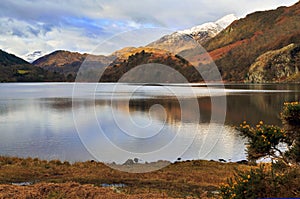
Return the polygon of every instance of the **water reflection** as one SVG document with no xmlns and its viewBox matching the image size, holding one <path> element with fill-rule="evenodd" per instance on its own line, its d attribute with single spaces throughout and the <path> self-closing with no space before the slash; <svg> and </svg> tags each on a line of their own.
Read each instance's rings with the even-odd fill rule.
<svg viewBox="0 0 300 199">
<path fill-rule="evenodd" d="M 26 157 L 30 156 L 45 159 L 57 159 L 75 161 L 95 159 L 86 149 L 79 138 L 74 123 L 73 117 L 74 111 L 80 114 L 80 120 L 76 125 L 83 130 L 88 143 L 93 146 L 93 150 L 100 152 L 96 156 L 107 162 L 123 162 L 132 157 L 125 157 L 120 154 L 116 154 L 106 149 L 103 140 L 107 138 L 121 149 L 133 152 L 138 151 L 142 153 L 147 153 L 154 149 L 161 149 L 169 143 L 171 138 L 179 136 L 178 145 L 186 143 L 195 132 L 196 136 L 193 143 L 180 157 L 184 159 L 215 159 L 219 158 L 237 160 L 245 158 L 244 151 L 244 141 L 237 134 L 233 127 L 246 120 L 254 124 L 263 119 L 267 123 L 280 125 L 279 115 L 284 101 L 299 101 L 299 87 L 295 85 L 227 85 L 228 90 L 227 97 L 227 113 L 224 127 L 218 118 L 211 123 L 211 110 L 212 98 L 205 96 L 200 96 L 197 101 L 200 111 L 200 115 L 189 98 L 184 98 L 181 102 L 174 98 L 164 96 L 142 97 L 136 97 L 128 101 L 121 98 L 110 99 L 107 95 L 109 88 L 103 93 L 98 95 L 95 100 L 82 97 L 72 101 L 71 85 L 58 84 L 60 85 L 36 86 L 12 85 L 0 87 L 0 154 L 5 155 Z M 147 140 L 137 139 L 136 135 L 148 137 L 152 130 L 147 128 L 142 132 L 134 130 L 127 132 L 115 127 L 115 117 L 117 117 L 123 129 L 134 129 L 127 123 L 131 117 L 138 125 L 146 127 L 150 123 L 161 132 Z M 169 153 L 165 152 L 160 154 L 160 159 L 165 159 L 173 161 L 178 158 Z M 99 121 L 106 135 L 99 138 Z M 281 92 L 267 92 L 271 89 L 284 90 Z M 150 157 L 147 161 L 156 161 L 155 157 Z M 223 107 L 215 107 L 218 112 Z M 218 100 L 219 96 L 214 96 L 214 100 Z M 162 106 L 153 109 L 156 104 Z M 21 93 L 11 92 L 15 89 Z M 182 112 L 182 102 L 185 106 Z M 111 115 L 112 109 L 115 116 Z M 195 120 L 198 116 L 201 120 Z M 58 90 L 57 95 L 54 90 Z"/>
<path fill-rule="evenodd" d="M 255 124 L 262 120 L 263 120 L 267 123 L 272 124 L 281 125 L 280 117 L 280 113 L 284 102 L 295 101 L 300 100 L 300 92 L 293 92 L 289 93 L 229 93 L 227 97 L 227 110 L 225 124 L 230 125 L 237 125 L 241 123 L 245 120 L 251 124 Z M 170 123 L 182 122 L 181 119 L 181 110 L 180 105 L 176 99 L 167 99 L 161 98 L 163 99 L 139 100 L 131 100 L 129 106 L 129 111 L 133 112 L 137 111 L 144 112 L 148 112 L 150 107 L 155 104 L 159 104 L 163 105 L 168 115 L 167 121 Z M 198 101 L 200 113 L 200 123 L 209 123 L 211 120 L 211 97 L 200 97 Z M 191 118 L 195 117 L 195 111 L 193 106 L 185 106 L 189 111 L 189 117 Z M 120 103 L 116 108 L 123 109 L 128 105 Z M 216 107 L 216 109 L 221 109 L 221 107 Z M 217 123 L 220 121 L 213 121 Z M 212 98 L 218 98 L 217 96 Z M 187 103 L 188 105 L 188 98 Z"/>
</svg>

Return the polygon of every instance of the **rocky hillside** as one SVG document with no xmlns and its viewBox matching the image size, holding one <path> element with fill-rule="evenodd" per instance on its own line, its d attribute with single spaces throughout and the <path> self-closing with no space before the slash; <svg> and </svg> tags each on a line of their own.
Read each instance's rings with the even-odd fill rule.
<svg viewBox="0 0 300 199">
<path fill-rule="evenodd" d="M 0 50 L 0 82 L 28 82 L 49 81 L 65 81 L 64 77 L 62 75 L 48 71 L 45 70 L 34 66 L 22 59 L 12 54 L 10 54 L 4 51 Z"/>
<path fill-rule="evenodd" d="M 268 51 L 262 55 L 258 57 L 255 61 L 250 67 L 249 72 L 245 81 L 255 83 L 271 82 L 282 81 L 289 79 L 293 79 L 293 77 L 299 72 L 300 64 L 300 46 L 293 44 L 289 45 L 277 50 Z"/>
<path fill-rule="evenodd" d="M 245 80 L 257 82 L 282 81 L 293 74 L 298 71 L 292 65 L 297 59 L 298 55 L 290 54 L 288 56 L 288 52 L 297 54 L 297 50 L 288 50 L 285 48 L 291 44 L 298 46 L 300 42 L 300 1 L 291 7 L 280 7 L 274 10 L 256 12 L 248 15 L 244 18 L 236 21 L 216 36 L 204 44 L 204 47 L 208 50 L 218 66 L 224 79 L 228 81 L 243 81 Z M 267 77 L 261 77 L 262 74 L 254 71 L 263 69 L 264 67 L 265 74 L 269 73 Z M 279 59 L 281 53 L 285 53 Z M 276 64 L 270 68 L 270 64 Z M 273 58 L 278 58 L 278 60 L 273 60 Z M 275 70 L 279 70 L 277 75 Z M 261 60 L 265 60 L 263 64 Z"/>
</svg>

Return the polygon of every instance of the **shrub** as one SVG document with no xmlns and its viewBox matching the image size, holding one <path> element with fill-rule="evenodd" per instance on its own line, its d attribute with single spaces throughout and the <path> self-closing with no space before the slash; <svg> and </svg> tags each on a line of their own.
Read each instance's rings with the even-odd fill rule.
<svg viewBox="0 0 300 199">
<path fill-rule="evenodd" d="M 300 192 L 299 183 L 300 185 L 300 174 L 298 168 L 290 168 L 286 169 L 281 172 L 276 172 L 272 169 L 262 166 L 257 169 L 252 169 L 249 171 L 242 172 L 240 171 L 235 175 L 234 179 L 229 179 L 227 185 L 223 185 L 220 190 L 221 194 L 224 199 L 235 198 L 241 199 L 252 198 L 260 198 L 281 197 L 285 197 L 290 198 L 299 196 Z"/>
<path fill-rule="evenodd" d="M 285 103 L 284 106 L 283 110 L 281 114 L 281 119 L 285 129 L 288 140 L 286 141 L 288 142 L 290 146 L 289 150 L 285 152 L 285 155 L 291 163 L 300 163 L 300 103 L 298 102 L 294 102 L 290 103 Z"/>
<path fill-rule="evenodd" d="M 270 125 L 265 125 L 261 120 L 255 127 L 251 127 L 245 122 L 242 123 L 238 129 L 241 132 L 244 137 L 248 138 L 247 149 L 248 160 L 253 162 L 262 157 L 268 156 L 277 159 L 277 153 L 280 153 L 281 159 L 284 159 L 282 152 L 278 149 L 278 144 L 286 141 L 286 134 L 284 130 L 276 126 Z"/>
<path fill-rule="evenodd" d="M 238 171 L 233 179 L 229 179 L 227 185 L 220 186 L 221 196 L 226 199 L 229 198 L 255 198 L 278 197 L 296 197 L 300 195 L 300 168 L 299 164 L 300 156 L 300 104 L 297 102 L 293 102 L 289 103 L 285 103 L 281 115 L 281 119 L 283 124 L 283 128 L 271 125 L 266 125 L 261 121 L 253 128 L 244 121 L 238 128 L 242 135 L 248 139 L 247 148 L 247 157 L 249 161 L 256 162 L 259 158 L 266 157 L 271 158 L 271 167 L 267 168 L 262 167 L 244 172 Z M 287 147 L 287 151 L 281 151 L 278 146 L 280 143 L 284 143 Z"/>
</svg>

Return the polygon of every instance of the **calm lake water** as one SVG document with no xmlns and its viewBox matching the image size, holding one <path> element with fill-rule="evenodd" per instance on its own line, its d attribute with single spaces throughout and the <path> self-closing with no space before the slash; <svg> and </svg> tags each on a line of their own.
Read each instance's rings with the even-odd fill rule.
<svg viewBox="0 0 300 199">
<path fill-rule="evenodd" d="M 138 158 L 142 161 L 168 160 L 173 161 L 180 157 L 184 160 L 189 159 L 222 159 L 234 161 L 245 159 L 245 152 L 244 141 L 233 128 L 245 120 L 254 125 L 261 120 L 267 123 L 280 125 L 279 113 L 285 101 L 300 101 L 300 89 L 298 84 L 265 85 L 227 84 L 224 91 L 220 85 L 214 85 L 209 89 L 202 84 L 184 85 L 172 85 L 158 86 L 154 85 L 114 84 L 110 83 L 102 84 L 43 83 L 2 83 L 0 87 L 0 155 L 24 157 L 38 157 L 42 159 L 56 159 L 72 161 L 82 161 L 94 159 L 105 162 L 112 162 L 123 163 L 129 158 Z"/>
</svg>

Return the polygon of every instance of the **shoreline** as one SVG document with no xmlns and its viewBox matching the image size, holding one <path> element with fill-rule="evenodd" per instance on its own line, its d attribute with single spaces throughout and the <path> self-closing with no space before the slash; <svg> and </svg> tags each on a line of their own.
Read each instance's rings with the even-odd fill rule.
<svg viewBox="0 0 300 199">
<path fill-rule="evenodd" d="M 188 196 L 193 197 L 209 198 L 218 194 L 218 190 L 220 185 L 227 182 L 227 178 L 233 177 L 237 170 L 249 170 L 256 166 L 234 163 L 224 163 L 212 161 L 200 160 L 196 160 L 177 162 L 172 163 L 165 167 L 158 170 L 146 173 L 130 173 L 112 169 L 103 163 L 93 161 L 69 163 L 56 160 L 49 161 L 30 158 L 26 158 L 6 157 L 0 156 L 0 192 L 0 198 L 6 198 L 2 196 L 11 192 L 21 193 L 29 196 L 33 192 L 47 198 L 53 191 L 63 194 L 65 198 L 74 198 L 74 193 L 68 192 L 74 187 L 82 192 L 90 193 L 90 195 L 105 192 L 108 199 L 111 195 L 118 194 L 122 198 L 137 198 L 140 196 L 144 198 L 183 198 Z M 40 193 L 40 186 L 50 190 L 46 193 Z M 142 165 L 153 166 L 152 163 Z M 120 165 L 124 167 L 130 167 L 130 165 Z M 54 188 L 61 187 L 58 191 Z M 135 166 L 141 166 L 140 163 Z M 88 187 L 85 191 L 84 187 Z M 156 196 L 149 197 L 154 194 Z"/>
</svg>

